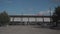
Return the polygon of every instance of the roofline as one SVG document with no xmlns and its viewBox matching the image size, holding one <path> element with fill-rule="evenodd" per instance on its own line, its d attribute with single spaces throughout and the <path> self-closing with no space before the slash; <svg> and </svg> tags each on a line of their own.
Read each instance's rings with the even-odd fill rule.
<svg viewBox="0 0 60 34">
<path fill-rule="evenodd" d="M 51 17 L 49 16 L 44 16 L 32 15 L 8 15 L 11 17 Z"/>
</svg>

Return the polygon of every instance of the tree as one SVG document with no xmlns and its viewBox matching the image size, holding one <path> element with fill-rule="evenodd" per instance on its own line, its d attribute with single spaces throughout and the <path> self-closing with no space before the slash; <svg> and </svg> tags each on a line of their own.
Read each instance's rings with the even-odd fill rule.
<svg viewBox="0 0 60 34">
<path fill-rule="evenodd" d="M 4 12 L 0 14 L 0 24 L 3 25 L 7 25 L 10 21 L 10 19 L 7 13 L 4 11 Z"/>
<path fill-rule="evenodd" d="M 58 26 L 58 22 L 60 19 L 60 6 L 59 6 L 55 8 L 55 11 L 52 16 L 53 21 L 53 25 L 55 23 L 57 24 L 54 26 Z"/>
</svg>

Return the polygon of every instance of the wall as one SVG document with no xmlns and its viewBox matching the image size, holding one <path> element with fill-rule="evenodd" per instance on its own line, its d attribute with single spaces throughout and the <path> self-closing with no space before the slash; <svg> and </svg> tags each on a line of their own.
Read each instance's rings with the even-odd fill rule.
<svg viewBox="0 0 60 34">
<path fill-rule="evenodd" d="M 50 18 L 48 17 L 49 18 L 44 17 L 44 18 L 39 17 L 33 18 L 35 17 L 22 17 L 24 18 L 18 17 L 14 17 L 14 20 L 13 17 L 10 17 L 10 21 L 14 21 L 12 20 L 17 21 L 21 22 L 20 21 L 26 22 L 30 21 L 28 22 L 35 22 L 35 21 L 39 22 L 43 22 L 43 18 L 44 20 L 44 22 L 50 22 Z"/>
</svg>

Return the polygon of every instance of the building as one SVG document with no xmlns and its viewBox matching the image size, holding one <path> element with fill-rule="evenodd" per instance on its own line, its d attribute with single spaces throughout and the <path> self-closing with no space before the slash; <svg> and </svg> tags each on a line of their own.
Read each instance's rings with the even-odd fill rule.
<svg viewBox="0 0 60 34">
<path fill-rule="evenodd" d="M 14 24 L 37 24 L 40 23 L 38 24 L 43 23 L 49 23 L 50 21 L 50 16 L 41 16 L 29 15 L 10 15 L 10 23 L 11 21 L 10 25 L 11 23 Z"/>
</svg>

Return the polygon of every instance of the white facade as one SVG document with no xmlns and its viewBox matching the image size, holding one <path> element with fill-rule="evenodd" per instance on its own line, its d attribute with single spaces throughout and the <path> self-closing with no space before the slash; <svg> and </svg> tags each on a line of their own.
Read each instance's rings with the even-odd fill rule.
<svg viewBox="0 0 60 34">
<path fill-rule="evenodd" d="M 42 22 L 43 20 L 43 18 L 36 18 L 37 20 L 37 22 Z"/>
<path fill-rule="evenodd" d="M 35 21 L 35 18 L 31 17 L 30 19 L 29 17 L 29 22 Z"/>
<path fill-rule="evenodd" d="M 26 17 L 22 17 L 24 18 L 19 17 L 15 17 L 14 20 L 15 21 L 21 21 L 28 22 L 26 21 L 33 22 L 31 21 L 43 22 L 43 18 L 39 17 L 40 18 L 29 17 L 30 18 Z M 50 18 L 44 18 L 44 22 L 50 22 Z M 12 18 L 11 16 L 10 21 L 13 21 L 13 17 Z M 29 20 L 28 21 L 28 19 L 29 19 Z"/>
<path fill-rule="evenodd" d="M 21 21 L 21 18 L 20 17 L 16 17 L 15 16 L 14 21 Z"/>
<path fill-rule="evenodd" d="M 10 17 L 10 21 L 13 21 L 13 19 L 14 18 Z"/>
<path fill-rule="evenodd" d="M 50 18 L 44 18 L 44 22 L 50 22 Z"/>
<path fill-rule="evenodd" d="M 27 19 L 29 18 L 25 17 L 21 19 L 23 20 L 21 21 L 27 22 L 29 20 Z"/>
</svg>

